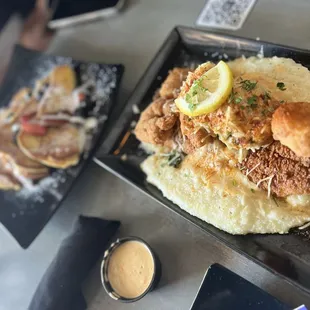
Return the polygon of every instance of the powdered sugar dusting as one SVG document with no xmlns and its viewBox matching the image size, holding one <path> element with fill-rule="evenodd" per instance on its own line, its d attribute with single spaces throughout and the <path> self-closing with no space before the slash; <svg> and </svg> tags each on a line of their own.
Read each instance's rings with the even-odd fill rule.
<svg viewBox="0 0 310 310">
<path fill-rule="evenodd" d="M 57 201 L 61 200 L 63 195 L 58 190 L 60 183 L 61 185 L 61 180 L 66 180 L 65 171 L 61 170 L 58 171 L 60 172 L 55 173 L 41 180 L 36 184 L 29 185 L 25 187 L 23 187 L 20 191 L 16 193 L 17 198 L 27 199 L 31 198 L 34 202 L 42 203 L 42 205 L 45 201 L 44 196 L 46 192 L 53 196 Z"/>
</svg>

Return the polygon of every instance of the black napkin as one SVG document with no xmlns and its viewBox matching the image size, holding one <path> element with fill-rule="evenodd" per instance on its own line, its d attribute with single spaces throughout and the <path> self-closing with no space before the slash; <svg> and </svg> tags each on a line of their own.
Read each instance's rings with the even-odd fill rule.
<svg viewBox="0 0 310 310">
<path fill-rule="evenodd" d="M 86 276 L 108 246 L 108 242 L 118 229 L 120 222 L 116 221 L 111 221 L 90 217 L 80 216 L 76 223 L 72 234 L 63 241 L 56 256 L 45 273 L 35 293 L 28 309 L 31 310 L 69 310 L 67 309 L 81 310 L 86 308 L 86 303 L 81 291 L 81 285 Z"/>
</svg>

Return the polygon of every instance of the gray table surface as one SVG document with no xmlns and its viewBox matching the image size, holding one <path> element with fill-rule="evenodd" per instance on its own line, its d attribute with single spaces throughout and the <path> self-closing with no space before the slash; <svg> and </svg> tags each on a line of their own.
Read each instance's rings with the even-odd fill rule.
<svg viewBox="0 0 310 310">
<path fill-rule="evenodd" d="M 189 309 L 205 272 L 209 265 L 215 262 L 221 263 L 280 299 L 295 306 L 304 303 L 310 304 L 310 298 L 299 290 L 216 241 L 197 228 L 150 199 L 138 191 L 97 166 L 95 163 L 91 163 L 81 177 L 61 207 L 39 236 L 27 250 L 22 250 L 3 228 L 0 233 L 0 310 L 12 310 L 26 309 L 37 284 L 54 256 L 60 243 L 69 232 L 78 214 L 84 214 L 122 220 L 119 236 L 134 235 L 142 237 L 152 245 L 162 261 L 163 275 L 159 288 L 138 302 L 131 304 L 121 304 L 110 299 L 100 285 L 99 266 L 95 267 L 84 284 L 85 295 L 90 309 Z M 50 49 L 51 53 L 74 57 L 78 59 L 116 63 L 123 63 L 126 67 L 120 95 L 120 102 L 124 102 L 167 35 L 175 25 L 193 25 L 205 1 L 165 0 L 158 1 L 147 0 L 143 1 L 130 1 L 125 11 L 117 17 L 62 30 L 57 35 Z M 264 40 L 310 49 L 310 21 L 309 16 L 310 4 L 308 0 L 291 1 L 287 0 L 258 0 L 243 28 L 235 33 L 242 36 L 253 38 L 259 37 Z"/>
</svg>

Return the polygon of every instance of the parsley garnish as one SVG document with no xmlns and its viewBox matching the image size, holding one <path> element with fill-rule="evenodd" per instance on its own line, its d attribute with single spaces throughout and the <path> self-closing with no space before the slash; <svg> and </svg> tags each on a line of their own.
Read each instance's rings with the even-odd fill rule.
<svg viewBox="0 0 310 310">
<path fill-rule="evenodd" d="M 186 94 L 185 98 L 188 103 L 190 104 L 189 108 L 191 111 L 195 109 L 197 104 L 201 101 L 205 99 L 205 93 L 209 90 L 201 85 L 202 81 L 203 80 L 196 80 L 191 87 L 190 91 Z"/>
<path fill-rule="evenodd" d="M 235 96 L 239 93 L 235 92 L 234 91 L 233 89 L 231 93 L 232 94 L 230 94 L 228 102 L 231 103 L 235 103 L 237 104 L 241 102 L 242 101 L 242 97 L 237 97 Z"/>
<path fill-rule="evenodd" d="M 167 154 L 163 154 L 162 156 L 167 157 L 167 161 L 161 164 L 161 167 L 165 167 L 166 165 L 171 166 L 175 168 L 178 168 L 184 158 L 184 154 L 180 152 L 174 151 L 170 152 L 172 153 Z"/>
<path fill-rule="evenodd" d="M 254 193 L 255 193 L 255 190 L 251 188 L 251 192 Z"/>
<path fill-rule="evenodd" d="M 257 107 L 257 104 L 255 104 L 257 100 L 257 96 L 255 95 L 252 96 L 247 99 L 247 103 L 251 106 Z"/>
<path fill-rule="evenodd" d="M 235 95 L 238 93 L 234 92 L 234 90 L 231 91 L 233 92 L 231 92 L 229 97 L 228 102 L 229 103 L 233 102 L 235 98 Z"/>
<path fill-rule="evenodd" d="M 280 103 L 284 103 L 286 101 L 282 100 L 281 99 Z"/>
<path fill-rule="evenodd" d="M 192 103 L 191 102 L 188 106 L 188 107 L 190 111 L 194 111 L 196 109 L 197 105 Z"/>
<path fill-rule="evenodd" d="M 232 182 L 233 186 L 237 186 L 237 184 L 236 180 L 232 180 Z"/>
<path fill-rule="evenodd" d="M 243 86 L 241 87 L 247 91 L 250 91 L 254 89 L 256 87 L 257 83 L 258 82 L 253 81 L 255 82 L 248 80 L 243 80 L 239 83 Z"/>
<path fill-rule="evenodd" d="M 286 89 L 285 84 L 282 82 L 278 82 L 276 86 L 282 91 L 285 91 Z"/>
<path fill-rule="evenodd" d="M 242 97 L 238 97 L 234 99 L 234 102 L 238 104 L 238 103 L 242 102 Z"/>
<path fill-rule="evenodd" d="M 168 165 L 174 167 L 174 168 L 178 168 L 181 163 L 183 159 L 183 155 L 181 153 L 175 152 L 173 152 L 169 155 L 168 160 Z"/>
</svg>

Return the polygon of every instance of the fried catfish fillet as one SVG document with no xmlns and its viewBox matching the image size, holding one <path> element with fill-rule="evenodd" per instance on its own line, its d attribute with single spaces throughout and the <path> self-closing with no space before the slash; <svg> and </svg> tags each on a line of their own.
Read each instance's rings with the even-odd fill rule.
<svg viewBox="0 0 310 310">
<path fill-rule="evenodd" d="M 155 145 L 165 146 L 172 149 L 175 144 L 174 138 L 178 134 L 179 124 L 179 114 L 174 103 L 174 99 L 178 96 L 179 91 L 182 84 L 185 80 L 190 69 L 188 68 L 177 68 L 172 69 L 158 91 L 153 98 L 153 102 L 142 112 L 139 120 L 135 128 L 135 132 L 137 139 L 143 142 Z"/>
<path fill-rule="evenodd" d="M 183 82 L 186 78 L 191 69 L 187 68 L 180 68 L 176 67 L 170 71 L 167 77 L 161 86 L 160 90 L 159 91 L 159 96 L 163 98 L 170 99 L 177 98 L 178 95 Z"/>
<path fill-rule="evenodd" d="M 254 152 L 250 151 L 248 155 L 240 165 L 241 171 L 247 176 L 249 180 L 257 184 L 261 188 L 279 197 L 285 197 L 289 195 L 295 195 L 310 194 L 310 157 L 299 157 L 287 147 L 278 142 L 274 142 L 269 146 L 261 149 Z"/>
<path fill-rule="evenodd" d="M 147 143 L 166 146 L 172 148 L 174 141 L 174 136 L 176 131 L 178 127 L 178 114 L 175 112 L 173 112 L 171 105 L 174 105 L 173 100 L 169 100 L 161 98 L 158 98 L 149 105 L 141 114 L 139 121 L 136 126 L 135 131 L 136 137 L 141 141 Z"/>
</svg>

